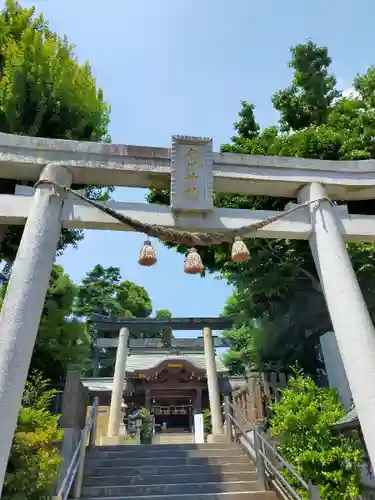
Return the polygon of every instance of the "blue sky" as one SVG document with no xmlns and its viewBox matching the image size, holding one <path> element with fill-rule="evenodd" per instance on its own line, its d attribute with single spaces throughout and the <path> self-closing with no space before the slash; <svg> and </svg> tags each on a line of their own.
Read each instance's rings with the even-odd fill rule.
<svg viewBox="0 0 375 500">
<path fill-rule="evenodd" d="M 169 146 L 172 134 L 213 136 L 216 149 L 230 138 L 241 100 L 248 100 L 256 104 L 256 114 L 262 126 L 275 123 L 278 118 L 270 103 L 270 94 L 290 84 L 291 73 L 287 66 L 290 46 L 312 38 L 316 43 L 328 45 L 333 62 L 333 69 L 343 89 L 349 87 L 354 74 L 365 71 L 375 60 L 374 0 L 304 0 L 262 0 L 106 0 L 42 0 L 31 2 L 23 0 L 22 6 L 36 5 L 38 12 L 43 12 L 52 29 L 76 45 L 76 55 L 80 61 L 89 60 L 98 85 L 103 88 L 105 97 L 112 107 L 110 131 L 113 142 L 140 145 Z M 143 237 L 137 234 L 88 231 L 78 250 L 68 249 L 59 260 L 74 281 L 79 281 L 96 263 L 121 267 L 122 277 L 145 287 L 152 298 L 154 309 L 168 309 L 176 316 L 217 316 L 232 290 L 223 282 L 211 277 L 186 276 L 183 272 L 183 257 L 157 244 L 158 265 L 150 269 L 139 267 L 137 260 Z M 122 189 L 116 191 L 114 198 L 123 201 L 143 201 L 145 191 Z"/>
</svg>

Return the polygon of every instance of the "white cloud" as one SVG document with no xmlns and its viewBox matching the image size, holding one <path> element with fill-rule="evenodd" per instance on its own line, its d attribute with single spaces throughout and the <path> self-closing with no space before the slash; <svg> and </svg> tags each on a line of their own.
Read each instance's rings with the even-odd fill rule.
<svg viewBox="0 0 375 500">
<path fill-rule="evenodd" d="M 350 87 L 342 91 L 342 97 L 349 98 L 359 98 L 360 96 L 358 92 L 352 87 Z"/>
<path fill-rule="evenodd" d="M 342 97 L 347 98 L 358 98 L 360 97 L 358 92 L 356 91 L 352 85 L 352 81 L 338 77 L 337 80 L 337 84 L 336 88 L 341 89 L 345 89 L 343 90 L 342 91 Z"/>
</svg>

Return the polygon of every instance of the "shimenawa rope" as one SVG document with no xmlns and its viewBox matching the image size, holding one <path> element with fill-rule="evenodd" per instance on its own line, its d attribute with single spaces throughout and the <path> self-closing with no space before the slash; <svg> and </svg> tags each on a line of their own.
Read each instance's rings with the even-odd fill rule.
<svg viewBox="0 0 375 500">
<path fill-rule="evenodd" d="M 177 244 L 181 244 L 190 247 L 216 245 L 222 243 L 233 243 L 236 239 L 248 237 L 250 233 L 255 232 L 287 216 L 296 211 L 306 207 L 314 203 L 325 201 L 333 204 L 329 197 L 321 197 L 304 203 L 291 208 L 274 216 L 265 219 L 239 228 L 222 232 L 192 232 L 166 228 L 165 226 L 150 224 L 119 213 L 106 205 L 93 201 L 68 187 L 46 180 L 38 180 L 34 186 L 36 188 L 43 184 L 51 184 L 62 190 L 87 203 L 132 229 L 133 231 L 145 234 L 150 237 L 154 237 L 162 241 Z"/>
</svg>

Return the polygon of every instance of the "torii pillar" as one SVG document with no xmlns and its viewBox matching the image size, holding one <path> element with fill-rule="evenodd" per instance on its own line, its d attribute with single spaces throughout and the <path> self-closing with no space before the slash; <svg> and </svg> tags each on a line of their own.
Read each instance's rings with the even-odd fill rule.
<svg viewBox="0 0 375 500">
<path fill-rule="evenodd" d="M 121 407 L 124 385 L 124 381 L 128 349 L 129 330 L 126 328 L 121 328 L 119 335 L 113 383 L 111 401 L 108 426 L 107 438 L 118 438 L 120 429 Z"/>
<path fill-rule="evenodd" d="M 211 442 L 220 441 L 226 439 L 224 434 L 222 412 L 220 397 L 220 393 L 218 377 L 216 365 L 215 354 L 212 335 L 212 331 L 210 327 L 205 327 L 203 332 L 205 355 L 207 378 L 207 382 L 211 415 L 212 435 L 208 437 Z"/>
<path fill-rule="evenodd" d="M 65 194 L 54 187 L 52 183 L 70 186 L 72 181 L 72 174 L 67 168 L 55 163 L 49 163 L 43 170 L 39 178 L 45 182 L 36 188 L 8 285 L 0 317 L 0 413 L 1 417 L 0 436 L 0 498 L 10 451 L 26 380 L 40 322 L 41 315 L 56 253 L 61 229 L 61 211 Z"/>
<path fill-rule="evenodd" d="M 341 230 L 334 209 L 329 201 L 321 201 L 308 206 L 313 231 L 309 242 L 327 305 L 348 380 L 359 419 L 368 454 L 373 468 L 375 468 L 375 433 L 374 429 L 375 407 L 375 330 L 347 251 Z M 324 185 L 317 183 L 311 183 L 300 190 L 298 197 L 299 203 L 328 196 Z"/>
</svg>

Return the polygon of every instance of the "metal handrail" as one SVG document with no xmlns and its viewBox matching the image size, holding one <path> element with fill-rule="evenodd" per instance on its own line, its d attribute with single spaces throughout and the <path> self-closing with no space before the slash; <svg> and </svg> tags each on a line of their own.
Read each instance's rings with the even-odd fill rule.
<svg viewBox="0 0 375 500">
<path fill-rule="evenodd" d="M 276 457 L 284 468 L 288 470 L 298 482 L 308 493 L 310 499 L 315 500 L 320 499 L 319 489 L 314 485 L 305 481 L 283 458 L 278 452 L 259 431 L 254 424 L 251 428 L 254 434 L 254 444 L 242 426 L 234 416 L 234 408 L 229 399 L 226 399 L 225 404 L 227 407 L 225 411 L 225 415 L 230 424 L 227 432 L 231 438 L 231 428 L 233 424 L 244 438 L 246 442 L 254 452 L 259 480 L 262 485 L 266 487 L 266 476 L 268 479 L 276 478 L 277 486 L 283 488 L 296 500 L 301 500 L 301 498 L 293 487 L 288 481 L 277 469 L 269 459 L 266 454 L 266 449 Z"/>
<path fill-rule="evenodd" d="M 272 463 L 266 456 L 262 451 L 259 452 L 265 462 L 269 467 L 274 475 L 280 480 L 283 485 L 288 491 L 296 500 L 300 500 L 301 498 L 294 489 L 280 472 L 276 469 Z"/>
<path fill-rule="evenodd" d="M 254 429 L 255 432 L 257 432 L 259 437 L 262 442 L 267 448 L 270 452 L 271 451 L 274 455 L 282 464 L 297 480 L 301 485 L 302 486 L 308 491 L 309 487 L 307 482 L 294 470 L 272 446 L 257 429 Z"/>
<path fill-rule="evenodd" d="M 81 432 L 81 437 L 73 454 L 63 480 L 56 495 L 52 500 L 66 500 L 68 497 L 74 482 L 73 491 L 73 498 L 78 499 L 80 497 L 82 486 L 83 474 L 85 455 L 87 439 L 89 439 L 89 447 L 95 446 L 95 436 L 97 412 L 99 400 L 99 398 L 95 396 L 90 413 L 86 419 L 85 426 Z"/>
</svg>

